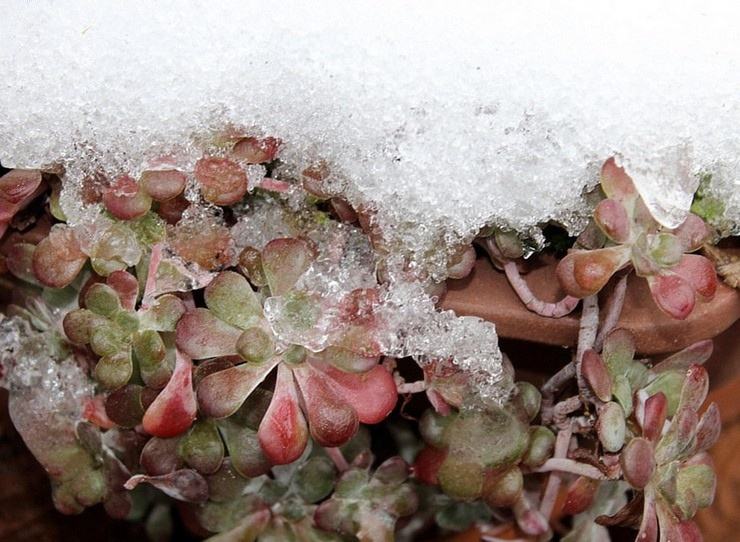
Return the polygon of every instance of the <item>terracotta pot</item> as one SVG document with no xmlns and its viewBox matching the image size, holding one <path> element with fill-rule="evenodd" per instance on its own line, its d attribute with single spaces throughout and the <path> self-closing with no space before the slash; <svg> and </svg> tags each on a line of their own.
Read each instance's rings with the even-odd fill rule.
<svg viewBox="0 0 740 542">
<path fill-rule="evenodd" d="M 477 316 L 495 323 L 500 337 L 524 340 L 558 346 L 575 346 L 579 327 L 579 309 L 562 318 L 548 318 L 540 316 L 526 309 L 509 284 L 504 274 L 495 269 L 487 258 L 479 258 L 471 274 L 464 279 L 448 281 L 448 288 L 441 300 L 441 308 L 454 310 L 459 315 Z M 698 301 L 694 310 L 686 320 L 675 320 L 661 311 L 653 301 L 645 280 L 632 274 L 629 278 L 624 308 L 618 325 L 632 331 L 635 335 L 638 353 L 649 355 L 677 351 L 699 340 L 716 337 L 740 318 L 740 293 L 721 282 L 715 296 L 710 302 Z M 556 261 L 534 269 L 524 276 L 532 291 L 545 301 L 557 301 L 564 296 L 555 275 Z M 602 304 L 611 291 L 608 287 L 600 296 Z"/>
</svg>

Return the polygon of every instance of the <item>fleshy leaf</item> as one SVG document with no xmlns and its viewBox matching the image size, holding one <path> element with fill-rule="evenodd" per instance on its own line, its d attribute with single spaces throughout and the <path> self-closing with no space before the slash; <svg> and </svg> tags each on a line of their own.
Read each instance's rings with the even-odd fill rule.
<svg viewBox="0 0 740 542">
<path fill-rule="evenodd" d="M 224 418 L 236 412 L 246 399 L 267 376 L 281 359 L 276 357 L 264 363 L 246 363 L 208 375 L 200 382 L 197 392 L 199 406 L 203 415 L 214 418 Z"/>
<path fill-rule="evenodd" d="M 239 268 L 252 284 L 258 287 L 266 286 L 267 282 L 262 265 L 262 257 L 260 251 L 250 246 L 246 246 L 239 255 L 238 264 Z"/>
<path fill-rule="evenodd" d="M 648 241 L 650 260 L 663 268 L 672 267 L 678 264 L 683 254 L 683 246 L 681 242 L 677 237 L 670 233 L 661 232 L 656 234 L 648 235 L 647 239 Z"/>
<path fill-rule="evenodd" d="M 580 476 L 568 486 L 565 502 L 563 506 L 562 512 L 567 515 L 574 515 L 579 514 L 589 508 L 593 502 L 598 486 L 598 481 L 582 476 Z"/>
<path fill-rule="evenodd" d="M 709 381 L 706 369 L 700 365 L 692 365 L 687 372 L 681 392 L 678 409 L 686 408 L 698 412 L 708 393 L 709 387 Z"/>
<path fill-rule="evenodd" d="M 111 389 L 116 389 L 128 383 L 133 371 L 133 367 L 130 350 L 125 350 L 109 355 L 103 355 L 96 364 L 94 372 L 95 379 L 106 388 Z"/>
<path fill-rule="evenodd" d="M 652 445 L 648 440 L 641 437 L 635 437 L 629 441 L 620 455 L 620 461 L 625 479 L 629 482 L 631 486 L 637 489 L 642 489 L 648 484 L 655 470 L 655 462 Z"/>
<path fill-rule="evenodd" d="M 328 447 L 337 447 L 347 442 L 357 432 L 359 425 L 357 414 L 354 409 L 335 389 L 326 379 L 324 375 L 312 366 L 304 363 L 293 370 L 299 386 L 307 414 L 311 435 L 320 445 Z"/>
<path fill-rule="evenodd" d="M 713 343 L 711 339 L 707 339 L 695 343 L 672 355 L 656 365 L 651 370 L 656 373 L 676 370 L 677 371 L 686 371 L 692 364 L 701 365 L 709 359 L 713 351 Z"/>
<path fill-rule="evenodd" d="M 269 471 L 272 465 L 263 452 L 258 439 L 257 432 L 253 429 L 239 425 L 230 419 L 226 419 L 218 422 L 227 447 L 233 468 L 243 477 L 257 477 Z"/>
<path fill-rule="evenodd" d="M 185 174 L 177 170 L 171 169 L 167 170 L 150 170 L 144 171 L 141 175 L 139 183 L 142 189 L 153 199 L 160 202 L 170 200 L 182 193 L 185 187 L 187 179 Z"/>
<path fill-rule="evenodd" d="M 77 277 L 88 257 L 81 251 L 79 243 L 73 229 L 63 225 L 55 225 L 50 231 L 48 236 L 37 245 L 33 255 L 33 270 L 36 277 L 41 283 L 49 287 L 60 288 L 68 286 Z"/>
<path fill-rule="evenodd" d="M 560 261 L 557 267 L 557 275 L 561 285 L 567 294 L 580 298 L 596 293 L 604 287 L 614 273 L 628 262 L 629 252 L 624 248 L 620 246 L 588 251 L 573 251 Z"/>
<path fill-rule="evenodd" d="M 179 453 L 188 466 L 203 474 L 213 474 L 220 468 L 224 457 L 224 446 L 217 428 L 212 421 L 198 421 L 193 425 L 185 436 L 179 442 Z"/>
<path fill-rule="evenodd" d="M 156 476 L 149 476 L 140 474 L 132 476 L 123 486 L 127 489 L 132 490 L 141 483 L 148 483 L 174 499 L 187 502 L 205 502 L 208 498 L 208 486 L 206 481 L 199 473 L 194 470 L 188 469 L 182 469 L 168 474 Z"/>
<path fill-rule="evenodd" d="M 170 473 L 182 468 L 184 463 L 178 452 L 179 445 L 180 441 L 180 437 L 168 438 L 164 438 L 152 437 L 144 446 L 140 455 L 139 462 L 147 474 L 154 476 L 162 475 Z"/>
<path fill-rule="evenodd" d="M 605 199 L 598 204 L 594 211 L 594 219 L 603 232 L 612 240 L 619 243 L 624 243 L 629 239 L 630 231 L 630 223 L 627 211 L 622 203 L 614 199 Z"/>
<path fill-rule="evenodd" d="M 260 444 L 265 455 L 273 464 L 280 465 L 291 463 L 300 457 L 306 446 L 308 439 L 308 427 L 299 406 L 298 394 L 291 370 L 284 364 L 279 364 L 275 389 L 270 405 L 259 426 L 258 435 Z"/>
<path fill-rule="evenodd" d="M 662 274 L 648 277 L 648 281 L 653 299 L 660 308 L 669 315 L 674 318 L 682 320 L 688 317 L 695 305 L 695 297 L 694 288 L 685 280 L 678 275 L 668 274 Z"/>
<path fill-rule="evenodd" d="M 150 307 L 139 311 L 139 317 L 142 327 L 165 332 L 175 331 L 176 325 L 180 319 L 186 312 L 185 306 L 181 299 L 174 295 L 170 294 L 166 294 L 157 298 Z"/>
<path fill-rule="evenodd" d="M 270 241 L 262 251 L 262 264 L 266 279 L 269 285 L 271 294 L 275 296 L 283 295 L 293 287 L 300 277 L 310 266 L 315 257 L 314 252 L 307 242 L 301 239 L 293 238 L 281 238 Z"/>
<path fill-rule="evenodd" d="M 667 409 L 668 403 L 664 393 L 659 392 L 654 395 L 650 396 L 645 402 L 642 426 L 643 432 L 643 436 L 651 442 L 656 442 L 660 437 L 667 415 Z"/>
<path fill-rule="evenodd" d="M 584 354 L 582 360 L 582 369 L 583 376 L 597 397 L 602 401 L 609 401 L 612 395 L 612 381 L 606 366 L 600 356 L 593 350 L 587 350 Z"/>
<path fill-rule="evenodd" d="M 245 137 L 236 142 L 232 150 L 232 154 L 236 157 L 250 164 L 256 164 L 270 162 L 276 158 L 278 153 L 281 140 L 273 137 L 268 137 L 260 139 L 253 137 Z"/>
<path fill-rule="evenodd" d="M 352 373 L 343 371 L 327 364 L 314 364 L 329 377 L 342 397 L 354 408 L 361 423 L 370 424 L 378 423 L 387 417 L 393 409 L 397 401 L 397 388 L 392 376 L 383 366 L 379 365 L 364 373 Z"/>
<path fill-rule="evenodd" d="M 598 418 L 596 427 L 599 439 L 605 450 L 612 453 L 618 452 L 622 447 L 624 443 L 626 430 L 625 423 L 625 415 L 621 406 L 615 402 L 607 402 L 598 409 Z"/>
<path fill-rule="evenodd" d="M 701 418 L 697 427 L 696 438 L 696 451 L 701 452 L 711 448 L 719 438 L 721 430 L 721 422 L 719 409 L 715 403 L 711 403 Z"/>
<path fill-rule="evenodd" d="M 231 205 L 241 200 L 248 190 L 248 182 L 246 174 L 242 168 L 234 162 L 225 158 L 209 157 L 200 159 L 196 163 L 194 173 L 196 179 L 201 186 L 203 197 L 209 202 L 222 206 Z"/>
<path fill-rule="evenodd" d="M 129 220 L 142 216 L 148 212 L 151 206 L 152 199 L 147 193 L 143 191 L 135 180 L 128 175 L 124 175 L 116 179 L 111 186 L 104 191 L 102 197 L 102 201 L 108 211 L 117 218 L 123 220 Z"/>
<path fill-rule="evenodd" d="M 206 304 L 214 315 L 228 324 L 243 329 L 255 325 L 262 316 L 262 309 L 259 300 L 244 277 L 232 271 L 223 271 L 205 288 L 204 293 Z"/>
<path fill-rule="evenodd" d="M 144 412 L 141 395 L 142 395 L 142 387 L 138 385 L 130 384 L 118 389 L 109 394 L 105 402 L 105 411 L 109 419 L 121 427 L 132 428 L 140 423 Z"/>
<path fill-rule="evenodd" d="M 106 283 L 117 292 L 120 301 L 123 308 L 128 311 L 133 311 L 135 307 L 138 294 L 138 281 L 133 275 L 125 271 L 121 270 L 112 272 L 106 279 Z"/>
<path fill-rule="evenodd" d="M 691 254 L 687 254 L 682 257 L 680 261 L 671 271 L 679 276 L 691 285 L 695 291 L 705 299 L 712 299 L 715 295 L 718 283 L 715 268 L 711 261 L 704 256 Z"/>
<path fill-rule="evenodd" d="M 698 249 L 707 239 L 709 235 L 709 231 L 705 223 L 701 218 L 691 212 L 682 224 L 672 232 L 681 241 L 684 252 L 691 252 Z"/>
<path fill-rule="evenodd" d="M 196 308 L 183 315 L 177 323 L 176 332 L 176 341 L 179 348 L 185 353 L 194 359 L 201 359 L 224 356 L 235 355 L 237 351 L 236 347 L 241 331 L 217 318 L 210 310 L 202 308 Z"/>
<path fill-rule="evenodd" d="M 603 190 L 607 197 L 616 199 L 623 202 L 632 201 L 638 197 L 637 191 L 631 178 L 625 171 L 623 167 L 617 166 L 615 159 L 611 156 L 602 166 L 600 182 Z"/>
<path fill-rule="evenodd" d="M 274 355 L 275 351 L 274 337 L 271 331 L 267 331 L 261 327 L 253 326 L 244 330 L 240 336 L 237 342 L 236 348 L 239 355 L 244 360 L 255 363 L 261 363 L 266 361 Z"/>
<path fill-rule="evenodd" d="M 37 170 L 19 169 L 13 169 L 0 178 L 0 198 L 11 204 L 19 204 L 25 199 L 31 196 L 39 187 L 42 181 L 42 176 L 41 171 Z"/>
<path fill-rule="evenodd" d="M 169 382 L 147 409 L 142 422 L 145 431 L 152 435 L 163 438 L 177 436 L 189 428 L 195 418 L 197 406 L 192 385 L 192 363 L 190 359 L 178 350 L 176 354 L 176 362 L 175 369 Z"/>
</svg>

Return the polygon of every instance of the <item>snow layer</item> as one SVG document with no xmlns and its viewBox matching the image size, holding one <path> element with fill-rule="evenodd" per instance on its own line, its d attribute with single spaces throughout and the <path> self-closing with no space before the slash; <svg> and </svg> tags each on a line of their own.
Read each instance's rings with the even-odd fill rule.
<svg viewBox="0 0 740 542">
<path fill-rule="evenodd" d="M 740 142 L 740 42 L 737 38 L 737 3 L 521 2 L 241 2 L 19 2 L 5 11 L 0 27 L 0 66 L 0 159 L 6 167 L 34 167 L 62 162 L 72 182 L 87 169 L 138 171 L 149 158 L 172 152 L 185 164 L 192 163 L 214 132 L 229 124 L 285 140 L 284 160 L 297 168 L 325 158 L 353 203 L 371 204 L 402 246 L 421 252 L 470 236 L 487 222 L 525 230 L 552 218 L 577 231 L 587 206 L 581 197 L 584 188 L 593 187 L 599 163 L 614 153 L 621 157 L 659 221 L 674 227 L 686 216 L 699 171 L 709 171 L 729 203 L 727 216 L 740 219 L 738 197 Z"/>
</svg>

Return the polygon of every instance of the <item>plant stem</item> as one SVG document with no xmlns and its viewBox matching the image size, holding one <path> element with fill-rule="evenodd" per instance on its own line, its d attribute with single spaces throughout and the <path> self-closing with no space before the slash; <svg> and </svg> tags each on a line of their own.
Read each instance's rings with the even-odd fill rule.
<svg viewBox="0 0 740 542">
<path fill-rule="evenodd" d="M 583 377 L 581 368 L 583 356 L 586 351 L 593 348 L 599 323 L 599 315 L 598 298 L 595 293 L 583 299 L 583 304 L 579 331 L 576 355 L 576 375 L 580 396 L 586 400 L 591 401 L 593 397 Z"/>
<path fill-rule="evenodd" d="M 544 517 L 549 519 L 552 513 L 554 506 L 561 484 L 561 478 L 556 470 L 549 476 L 543 495 L 539 510 Z M 559 431 L 557 435 L 554 452 L 554 458 L 565 458 L 567 454 L 572 432 L 571 428 L 568 427 Z"/>
<path fill-rule="evenodd" d="M 551 422 L 554 414 L 553 408 L 555 395 L 561 391 L 565 386 L 575 375 L 575 363 L 569 362 L 547 381 L 542 388 L 542 400 L 541 413 L 543 424 L 548 426 Z"/>
<path fill-rule="evenodd" d="M 397 390 L 399 394 L 408 393 L 418 393 L 426 390 L 426 383 L 423 379 L 418 381 L 410 383 L 405 382 L 397 384 Z"/>
<path fill-rule="evenodd" d="M 551 458 L 533 472 L 564 472 L 579 475 L 598 480 L 605 480 L 609 478 L 598 469 L 591 465 L 566 458 Z"/>
<path fill-rule="evenodd" d="M 607 303 L 605 311 L 605 316 L 601 328 L 596 338 L 594 345 L 594 350 L 601 351 L 605 337 L 617 326 L 624 305 L 628 274 L 624 274 L 618 281 Z"/>
<path fill-rule="evenodd" d="M 341 451 L 340 448 L 332 447 L 325 447 L 324 449 L 329 457 L 333 462 L 337 468 L 340 473 L 349 469 L 349 465 Z"/>
<path fill-rule="evenodd" d="M 554 303 L 546 302 L 536 297 L 520 274 L 515 262 L 508 261 L 503 264 L 503 269 L 510 284 L 522 302 L 529 310 L 542 316 L 554 318 L 559 318 L 568 314 L 574 310 L 580 300 L 571 296 L 566 296 L 559 301 Z"/>
</svg>

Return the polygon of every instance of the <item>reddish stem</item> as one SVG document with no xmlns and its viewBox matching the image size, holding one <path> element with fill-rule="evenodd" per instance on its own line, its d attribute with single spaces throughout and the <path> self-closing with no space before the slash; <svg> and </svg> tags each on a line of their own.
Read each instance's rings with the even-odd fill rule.
<svg viewBox="0 0 740 542">
<path fill-rule="evenodd" d="M 574 310 L 580 299 L 571 296 L 567 296 L 555 303 L 546 302 L 536 297 L 520 274 L 515 262 L 508 261 L 503 264 L 503 269 L 509 282 L 519 298 L 529 310 L 545 317 L 558 318 L 565 316 Z"/>
<path fill-rule="evenodd" d="M 594 344 L 594 348 L 597 352 L 601 350 L 605 337 L 616 327 L 622 312 L 624 304 L 627 285 L 627 279 L 628 275 L 624 274 L 618 281 L 607 303 L 604 320 L 596 338 Z"/>
<path fill-rule="evenodd" d="M 349 465 L 347 461 L 342 453 L 340 448 L 332 447 L 325 447 L 324 449 L 329 457 L 333 462 L 337 468 L 340 473 L 345 471 L 349 469 Z"/>
<path fill-rule="evenodd" d="M 540 511 L 544 517 L 550 519 L 561 484 L 561 478 L 558 472 L 556 471 L 552 473 L 548 479 L 540 506 Z M 572 432 L 571 428 L 568 427 L 558 432 L 554 452 L 554 458 L 565 458 L 567 454 Z"/>
</svg>

